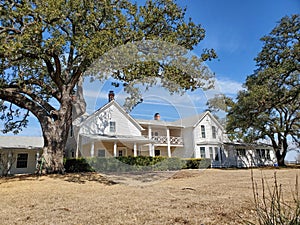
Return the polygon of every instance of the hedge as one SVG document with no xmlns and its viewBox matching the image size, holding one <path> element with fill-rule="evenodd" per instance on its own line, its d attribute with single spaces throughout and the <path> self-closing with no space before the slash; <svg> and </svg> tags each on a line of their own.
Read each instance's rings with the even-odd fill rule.
<svg viewBox="0 0 300 225">
<path fill-rule="evenodd" d="M 184 159 L 173 157 L 171 158 L 158 156 L 158 157 L 141 156 L 135 157 L 129 156 L 123 157 L 110 158 L 106 158 L 94 157 L 90 158 L 66 159 L 65 162 L 65 168 L 66 172 L 88 172 L 92 171 L 103 172 L 120 172 L 143 171 L 164 171 L 171 170 L 190 169 L 194 169 L 209 168 L 211 164 L 211 159 Z"/>
</svg>

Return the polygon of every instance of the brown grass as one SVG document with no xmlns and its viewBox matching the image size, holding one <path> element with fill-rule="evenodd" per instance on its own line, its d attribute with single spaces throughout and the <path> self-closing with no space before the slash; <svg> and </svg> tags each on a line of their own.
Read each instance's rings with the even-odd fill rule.
<svg viewBox="0 0 300 225">
<path fill-rule="evenodd" d="M 94 173 L 86 174 L 51 175 L 38 178 L 34 176 L 24 176 L 0 179 L 0 224 L 200 224 L 241 224 L 241 218 L 251 219 L 255 214 L 253 209 L 250 170 L 225 170 L 210 169 L 206 170 L 190 170 L 180 171 L 176 173 L 166 172 L 159 173 L 113 174 L 103 176 Z M 290 192 L 294 186 L 296 174 L 299 174 L 300 169 L 276 169 L 278 181 L 285 190 L 284 197 L 291 198 Z M 254 178 L 259 184 L 262 177 L 271 185 L 273 184 L 274 170 L 266 170 L 254 169 Z"/>
</svg>

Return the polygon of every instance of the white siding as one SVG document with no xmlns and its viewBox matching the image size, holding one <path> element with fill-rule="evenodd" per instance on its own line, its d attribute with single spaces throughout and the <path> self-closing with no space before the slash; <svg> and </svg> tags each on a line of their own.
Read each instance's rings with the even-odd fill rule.
<svg viewBox="0 0 300 225">
<path fill-rule="evenodd" d="M 93 118 L 89 118 L 83 125 L 80 133 L 89 134 L 113 135 L 125 135 L 140 136 L 141 132 L 139 128 L 122 113 L 116 106 L 112 105 L 110 107 L 103 111 L 95 114 Z M 116 126 L 116 131 L 114 132 L 110 132 L 110 128 L 109 126 L 110 122 L 115 122 Z"/>
<path fill-rule="evenodd" d="M 219 127 L 217 123 L 215 123 L 213 119 L 208 115 L 206 115 L 201 121 L 194 129 L 194 135 L 195 144 L 205 143 L 209 143 L 213 144 L 222 143 L 223 141 L 223 132 L 221 128 L 222 127 Z M 205 127 L 206 138 L 202 138 L 201 131 L 201 125 L 204 125 Z M 215 126 L 216 128 L 216 138 L 213 138 L 212 133 L 212 126 Z"/>
<path fill-rule="evenodd" d="M 194 141 L 193 128 L 191 127 L 189 128 L 187 128 L 183 129 L 183 134 L 184 148 L 184 152 L 182 157 L 184 158 L 188 158 L 195 157 L 195 148 Z"/>
</svg>

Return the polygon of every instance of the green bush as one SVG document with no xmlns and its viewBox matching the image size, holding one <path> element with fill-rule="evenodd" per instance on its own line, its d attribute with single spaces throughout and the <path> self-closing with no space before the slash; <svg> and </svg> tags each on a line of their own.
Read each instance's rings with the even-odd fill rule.
<svg viewBox="0 0 300 225">
<path fill-rule="evenodd" d="M 181 159 L 183 160 L 185 165 L 184 166 L 183 168 L 186 169 L 201 169 L 210 168 L 211 166 L 211 159 L 205 158 L 192 158 L 188 159 Z"/>
<path fill-rule="evenodd" d="M 65 166 L 66 172 L 88 172 L 92 171 L 103 172 L 117 172 L 152 171 L 165 171 L 170 170 L 191 169 L 208 168 L 211 162 L 210 159 L 182 159 L 174 157 L 171 158 L 159 156 L 158 157 L 140 156 L 135 157 L 131 156 L 121 156 L 123 157 L 109 158 L 100 158 L 100 157 L 72 159 L 66 159 Z"/>
<path fill-rule="evenodd" d="M 65 171 L 69 173 L 82 172 L 93 172 L 94 170 L 89 163 L 87 159 L 83 158 L 79 158 L 75 159 L 76 158 L 72 158 L 70 159 L 65 159 L 64 161 L 64 165 Z"/>
</svg>

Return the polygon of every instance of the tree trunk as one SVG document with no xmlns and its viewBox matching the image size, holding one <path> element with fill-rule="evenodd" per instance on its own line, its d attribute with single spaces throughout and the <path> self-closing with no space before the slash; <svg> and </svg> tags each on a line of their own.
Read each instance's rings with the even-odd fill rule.
<svg viewBox="0 0 300 225">
<path fill-rule="evenodd" d="M 277 161 L 279 167 L 280 166 L 286 166 L 284 161 L 287 151 L 287 146 L 283 146 L 283 149 L 280 148 L 280 146 L 276 146 L 278 147 L 274 148 Z"/>
<path fill-rule="evenodd" d="M 61 106 L 59 110 L 54 111 L 52 115 L 43 119 L 41 122 L 43 134 L 44 141 L 43 154 L 44 162 L 43 169 L 42 173 L 63 173 L 64 171 L 63 158 L 70 127 L 72 122 L 72 100 L 69 95 L 65 95 L 61 100 Z"/>
<path fill-rule="evenodd" d="M 276 155 L 278 166 L 282 167 L 285 166 L 284 157 L 285 159 L 285 154 L 281 154 L 279 149 L 278 151 L 277 149 L 276 154 Z"/>
<path fill-rule="evenodd" d="M 62 131 L 58 131 L 55 127 L 50 127 L 49 130 L 43 132 L 44 141 L 43 154 L 44 161 L 43 168 L 43 173 L 63 173 L 64 171 L 63 160 L 65 145 L 65 141 L 62 135 L 61 134 L 66 132 Z"/>
</svg>

